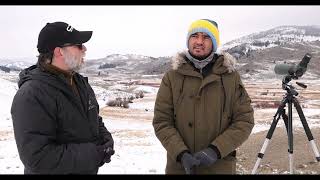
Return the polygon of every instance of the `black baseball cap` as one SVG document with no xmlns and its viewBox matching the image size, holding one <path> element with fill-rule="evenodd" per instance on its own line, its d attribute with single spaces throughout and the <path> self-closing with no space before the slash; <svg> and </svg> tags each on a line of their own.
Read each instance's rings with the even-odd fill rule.
<svg viewBox="0 0 320 180">
<path fill-rule="evenodd" d="M 55 48 L 56 47 L 60 47 L 64 45 L 65 44 L 81 44 L 86 42 L 90 39 L 92 35 L 92 31 L 79 31 L 74 28 L 70 25 L 64 22 L 55 22 L 51 23 L 47 23 L 39 33 L 38 42 L 37 46 L 39 53 L 45 53 L 52 52 Z"/>
</svg>

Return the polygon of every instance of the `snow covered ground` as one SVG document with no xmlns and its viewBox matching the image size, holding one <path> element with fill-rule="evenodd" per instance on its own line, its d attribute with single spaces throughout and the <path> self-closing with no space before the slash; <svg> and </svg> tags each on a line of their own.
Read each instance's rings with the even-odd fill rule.
<svg viewBox="0 0 320 180">
<path fill-rule="evenodd" d="M 112 161 L 100 168 L 98 174 L 164 174 L 164 172 L 166 161 L 166 152 L 156 137 L 152 126 L 152 122 L 147 120 L 139 121 L 139 119 L 132 120 L 126 119 L 118 120 L 120 119 L 105 118 L 104 123 L 113 136 L 115 141 L 115 154 L 112 158 Z M 15 142 L 13 133 L 11 116 L 10 111 L 12 100 L 17 89 L 16 83 L 11 82 L 0 77 L 0 161 L 0 174 L 23 174 L 23 165 L 20 161 Z M 260 114 L 264 113 L 269 115 L 263 117 L 256 121 L 256 125 L 252 132 L 254 134 L 269 129 L 272 121 L 272 115 L 277 111 L 274 109 L 261 109 L 255 110 L 255 114 Z M 152 101 L 142 101 L 138 100 L 131 104 L 130 105 L 130 109 L 142 112 L 147 109 L 146 113 L 152 113 L 154 104 Z M 319 109 L 304 109 L 304 113 L 308 119 L 308 122 L 311 128 L 316 126 L 319 127 Z M 94 89 L 100 98 L 98 101 L 100 105 L 100 108 L 104 108 L 106 100 L 101 99 L 103 96 L 99 93 L 105 93 L 104 89 L 94 87 Z M 152 94 L 154 97 L 157 91 L 153 88 L 145 86 L 142 86 L 136 89 Z M 297 120 L 297 114 L 294 110 L 294 117 L 293 127 L 301 127 L 301 123 Z M 278 125 L 283 127 L 283 123 L 281 120 Z"/>
<path fill-rule="evenodd" d="M 115 143 L 115 154 L 112 158 L 112 161 L 100 168 L 98 174 L 164 174 L 164 170 L 166 158 L 165 150 L 155 136 L 151 122 L 128 121 L 128 120 L 119 121 L 110 119 L 106 120 L 104 118 L 104 122 L 109 130 L 113 135 Z M 12 122 L 10 111 L 12 100 L 17 88 L 17 84 L 0 78 L 0 158 L 0 174 L 23 174 L 23 165 L 19 158 L 13 133 Z M 131 108 L 136 109 L 153 109 L 153 103 L 142 103 L 133 105 Z M 99 98 L 100 107 L 103 108 L 106 102 Z M 147 87 L 144 91 L 149 92 L 151 88 Z M 143 88 L 139 88 L 139 90 L 143 90 Z"/>
</svg>

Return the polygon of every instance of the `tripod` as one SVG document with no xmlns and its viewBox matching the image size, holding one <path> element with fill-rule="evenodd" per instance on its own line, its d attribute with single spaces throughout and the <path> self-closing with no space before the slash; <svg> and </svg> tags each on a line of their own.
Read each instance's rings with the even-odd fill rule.
<svg viewBox="0 0 320 180">
<path fill-rule="evenodd" d="M 287 75 L 282 82 L 282 88 L 287 91 L 285 96 L 281 102 L 274 116 L 274 118 L 263 145 L 260 151 L 257 156 L 258 158 L 252 171 L 252 174 L 255 174 L 258 167 L 264 155 L 264 153 L 271 139 L 277 124 L 281 116 L 283 119 L 286 127 L 288 138 L 288 144 L 289 162 L 290 174 L 293 174 L 293 144 L 292 121 L 292 103 L 293 103 L 298 113 L 300 119 L 302 123 L 304 129 L 314 153 L 316 159 L 319 163 L 320 159 L 319 152 L 315 143 L 314 139 L 307 122 L 301 107 L 296 97 L 298 93 L 292 85 L 288 85 L 288 82 L 295 77 L 291 75 Z M 288 103 L 288 117 L 285 113 L 285 107 Z M 296 83 L 305 89 L 307 86 L 301 83 Z"/>
</svg>

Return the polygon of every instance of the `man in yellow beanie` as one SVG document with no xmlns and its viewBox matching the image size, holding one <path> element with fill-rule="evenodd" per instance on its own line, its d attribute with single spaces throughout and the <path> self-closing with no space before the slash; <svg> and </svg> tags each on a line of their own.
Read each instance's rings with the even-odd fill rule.
<svg viewBox="0 0 320 180">
<path fill-rule="evenodd" d="M 251 105 L 251 100 L 242 83 L 239 74 L 234 68 L 235 60 L 230 54 L 223 52 L 219 54 L 217 50 L 220 42 L 217 22 L 206 19 L 201 19 L 191 23 L 187 36 L 187 51 L 178 54 L 172 61 L 172 69 L 165 73 L 158 91 L 154 111 L 153 126 L 157 137 L 167 151 L 167 161 L 165 173 L 170 174 L 232 174 L 236 173 L 236 150 L 249 136 L 254 125 L 253 109 Z"/>
</svg>

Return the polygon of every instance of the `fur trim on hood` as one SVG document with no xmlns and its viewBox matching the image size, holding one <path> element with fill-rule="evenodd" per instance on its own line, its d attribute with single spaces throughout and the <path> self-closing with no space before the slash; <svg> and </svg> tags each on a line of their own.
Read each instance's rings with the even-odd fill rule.
<svg viewBox="0 0 320 180">
<path fill-rule="evenodd" d="M 236 60 L 232 55 L 227 52 L 223 51 L 219 52 L 216 53 L 219 55 L 223 55 L 224 57 L 224 59 L 223 66 L 227 68 L 229 74 L 230 73 L 236 70 L 235 69 Z M 181 52 L 177 53 L 175 57 L 173 59 L 172 57 L 171 65 L 173 70 L 175 70 L 179 68 L 182 64 L 187 63 L 185 59 L 186 59 L 186 51 Z"/>
</svg>

